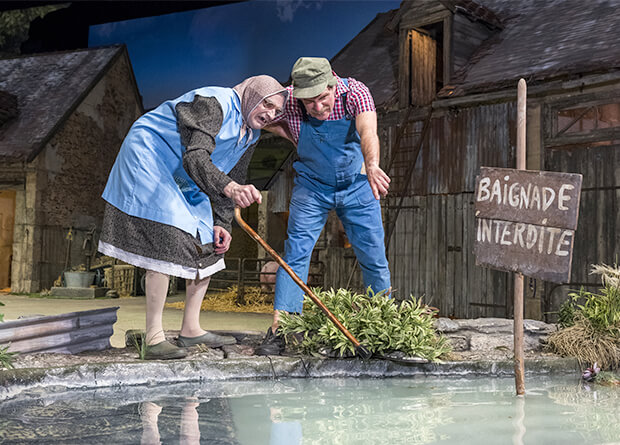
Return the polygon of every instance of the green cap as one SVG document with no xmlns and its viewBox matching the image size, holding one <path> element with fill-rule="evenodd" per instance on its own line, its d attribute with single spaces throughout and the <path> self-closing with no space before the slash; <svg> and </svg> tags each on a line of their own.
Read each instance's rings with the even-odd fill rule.
<svg viewBox="0 0 620 445">
<path fill-rule="evenodd" d="M 296 62 L 293 67 L 291 74 L 293 85 L 293 97 L 303 99 L 312 98 L 319 95 L 329 86 L 334 86 L 337 82 L 336 78 L 333 74 L 329 61 L 325 58 L 301 57 Z"/>
</svg>

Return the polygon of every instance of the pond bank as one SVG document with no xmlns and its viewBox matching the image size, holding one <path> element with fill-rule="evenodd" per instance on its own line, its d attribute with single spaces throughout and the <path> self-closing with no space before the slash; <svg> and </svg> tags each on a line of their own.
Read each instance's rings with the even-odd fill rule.
<svg viewBox="0 0 620 445">
<path fill-rule="evenodd" d="M 17 356 L 15 362 L 16 369 L 0 371 L 0 401 L 32 394 L 60 392 L 73 389 L 90 389 L 144 385 L 148 386 L 194 382 L 207 382 L 293 378 L 346 377 L 363 378 L 406 377 L 427 376 L 470 377 L 477 376 L 504 377 L 513 375 L 514 367 L 511 351 L 504 347 L 491 349 L 482 354 L 480 350 L 463 350 L 452 353 L 448 360 L 436 363 L 406 362 L 372 358 L 366 362 L 356 358 L 342 359 L 302 356 L 279 356 L 261 357 L 252 355 L 253 349 L 260 341 L 263 333 L 247 331 L 221 332 L 237 336 L 239 344 L 218 349 L 192 347 L 187 359 L 170 361 L 141 361 L 134 347 L 118 348 L 72 355 L 60 354 L 34 354 Z M 526 377 L 536 375 L 581 375 L 577 360 L 560 358 L 539 349 L 526 351 L 525 369 Z M 170 330 L 166 335 L 172 339 L 178 333 Z"/>
</svg>

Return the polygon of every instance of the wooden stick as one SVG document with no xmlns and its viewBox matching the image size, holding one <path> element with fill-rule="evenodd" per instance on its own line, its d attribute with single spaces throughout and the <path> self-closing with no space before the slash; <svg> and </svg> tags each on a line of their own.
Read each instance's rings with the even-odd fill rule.
<svg viewBox="0 0 620 445">
<path fill-rule="evenodd" d="M 514 280 L 514 363 L 516 392 L 519 397 L 525 395 L 524 370 L 524 343 L 523 320 L 524 302 L 523 298 L 524 280 L 522 273 L 514 273 Z M 517 116 L 517 139 L 516 168 L 519 170 L 525 170 L 526 166 L 526 103 L 527 87 L 524 79 L 520 79 L 518 83 Z"/>
<path fill-rule="evenodd" d="M 290 267 L 241 217 L 240 209 L 237 206 L 234 211 L 234 215 L 236 220 L 243 229 L 268 252 L 275 261 L 282 267 L 310 298 L 351 342 L 355 347 L 359 355 L 363 358 L 369 358 L 371 354 L 342 324 L 329 310 L 324 304 L 300 278 L 296 274 Z"/>
</svg>

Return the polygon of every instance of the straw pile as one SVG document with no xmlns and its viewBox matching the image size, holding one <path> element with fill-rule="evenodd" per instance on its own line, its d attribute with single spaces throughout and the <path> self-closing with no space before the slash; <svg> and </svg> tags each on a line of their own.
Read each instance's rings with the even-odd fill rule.
<svg viewBox="0 0 620 445">
<path fill-rule="evenodd" d="M 601 275 L 603 285 L 599 294 L 585 291 L 569 294 L 571 298 L 564 303 L 564 308 L 560 312 L 560 324 L 563 328 L 549 336 L 548 345 L 552 352 L 565 356 L 575 357 L 583 364 L 590 364 L 597 363 L 603 369 L 618 369 L 620 365 L 620 269 L 617 265 L 613 267 L 605 265 L 595 265 L 592 270 L 593 274 Z"/>
<path fill-rule="evenodd" d="M 245 287 L 244 297 L 245 303 L 242 305 L 237 302 L 237 293 L 238 289 L 236 284 L 228 288 L 226 292 L 212 293 L 208 293 L 205 297 L 201 306 L 201 311 L 228 312 L 240 312 L 269 313 L 273 313 L 273 295 L 261 291 L 261 287 Z M 165 307 L 180 309 L 184 309 L 186 303 L 182 302 L 176 302 L 174 303 L 167 303 Z"/>
</svg>

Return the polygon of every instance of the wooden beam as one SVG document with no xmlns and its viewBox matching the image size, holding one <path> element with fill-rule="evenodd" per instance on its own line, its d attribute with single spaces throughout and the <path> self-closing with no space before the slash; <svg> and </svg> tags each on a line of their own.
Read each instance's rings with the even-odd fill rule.
<svg viewBox="0 0 620 445">
<path fill-rule="evenodd" d="M 452 14 L 443 20 L 443 86 L 449 85 L 451 77 L 452 71 L 452 40 L 453 28 L 452 24 L 453 20 Z"/>
</svg>

